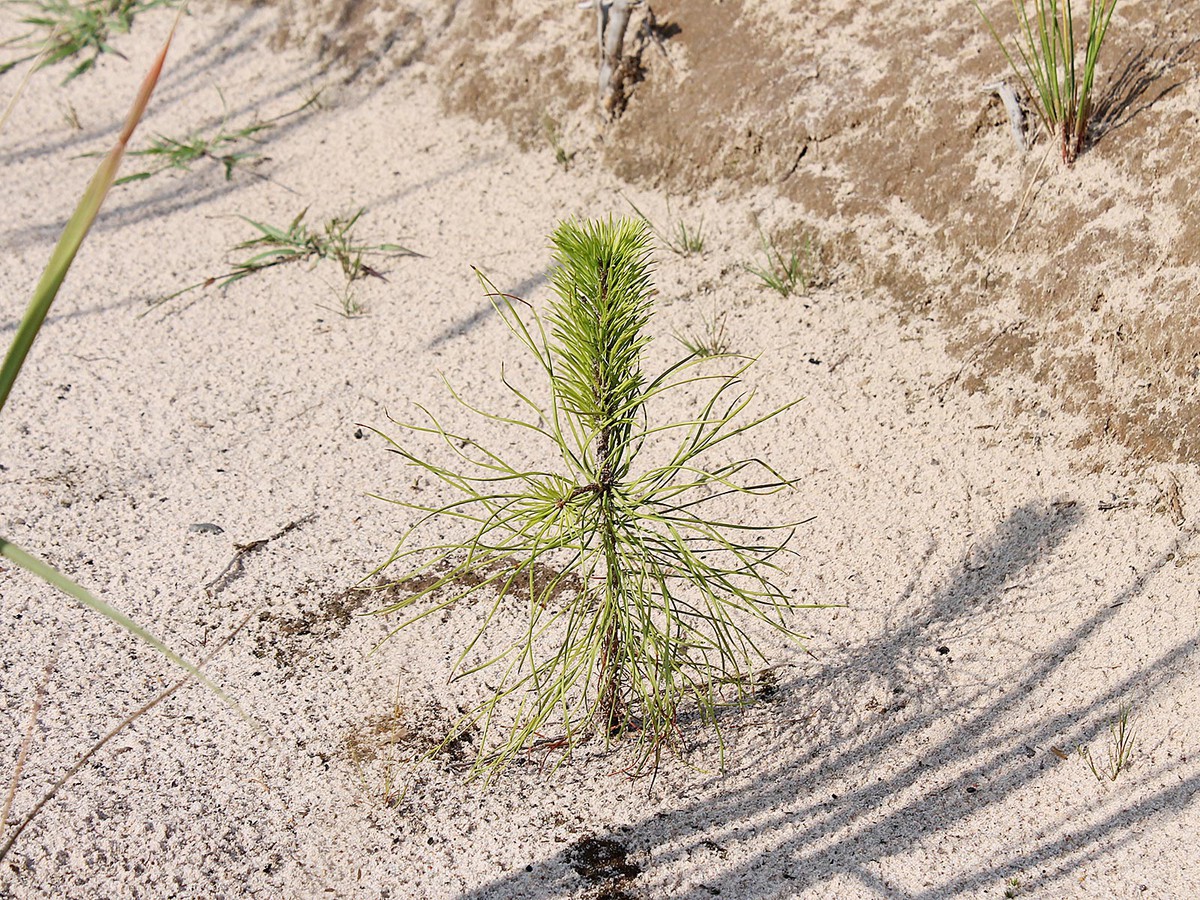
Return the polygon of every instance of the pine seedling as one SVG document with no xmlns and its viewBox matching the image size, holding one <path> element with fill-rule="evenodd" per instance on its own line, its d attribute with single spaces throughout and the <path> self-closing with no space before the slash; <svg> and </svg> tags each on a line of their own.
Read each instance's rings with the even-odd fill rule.
<svg viewBox="0 0 1200 900">
<path fill-rule="evenodd" d="M 1031 98 L 1045 130 L 1059 144 L 1063 162 L 1070 166 L 1085 145 L 1092 107 L 1092 94 L 1097 62 L 1117 0 L 1089 0 L 1086 34 L 1082 47 L 1077 46 L 1071 0 L 1012 0 L 1018 26 L 1015 44 L 1020 66 L 977 0 L 972 0 L 1027 95 Z"/>
<path fill-rule="evenodd" d="M 0 65 L 0 75 L 25 61 L 40 57 L 36 67 L 44 68 L 66 60 L 84 57 L 64 78 L 65 83 L 89 71 L 103 54 L 112 54 L 124 59 L 123 55 L 109 43 L 113 35 L 131 32 L 135 17 L 157 7 L 176 7 L 179 0 L 87 0 L 81 3 L 70 0 L 16 0 L 15 4 L 30 10 L 21 20 L 22 24 L 33 26 L 33 31 L 9 43 L 32 49 L 30 54 Z"/>
<path fill-rule="evenodd" d="M 473 774 L 493 775 L 524 751 L 541 751 L 561 765 L 582 740 L 597 736 L 608 746 L 629 737 L 638 771 L 656 766 L 665 747 L 681 751 L 680 711 L 691 705 L 711 724 L 721 703 L 743 700 L 753 691 L 753 663 L 763 658 L 745 624 L 755 620 L 796 639 L 787 615 L 801 606 L 776 582 L 796 523 L 772 526 L 723 521 L 712 508 L 737 496 L 770 494 L 794 486 L 760 458 L 730 458 L 731 443 L 795 404 L 741 422 L 754 394 L 740 387 L 749 362 L 730 374 L 703 374 L 691 356 L 649 379 L 640 368 L 653 306 L 649 238 L 644 222 L 626 219 L 562 224 L 553 235 L 555 299 L 544 321 L 483 281 L 496 310 L 513 336 L 532 354 L 548 382 L 548 401 L 541 402 L 504 380 L 526 417 L 478 414 L 549 451 L 558 464 L 534 470 L 448 430 L 427 409 L 425 425 L 392 421 L 411 437 L 433 436 L 452 461 L 445 465 L 390 437 L 391 449 L 454 496 L 446 503 L 405 498 L 390 501 L 419 514 L 380 571 L 389 570 L 389 588 L 405 595 L 378 612 L 410 614 L 396 630 L 472 599 L 483 606 L 482 624 L 452 666 L 451 679 L 486 673 L 490 695 L 456 722 L 443 746 L 478 728 Z M 694 415 L 658 423 L 650 418 L 655 401 L 677 389 L 709 394 Z M 428 532 L 449 536 L 421 542 Z"/>
</svg>

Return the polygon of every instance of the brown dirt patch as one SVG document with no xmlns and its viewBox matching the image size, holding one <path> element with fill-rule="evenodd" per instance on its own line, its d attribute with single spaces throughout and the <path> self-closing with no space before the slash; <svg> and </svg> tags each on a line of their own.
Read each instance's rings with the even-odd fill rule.
<svg viewBox="0 0 1200 900">
<path fill-rule="evenodd" d="M 550 121 L 567 147 L 629 179 L 676 195 L 715 187 L 726 196 L 766 189 L 791 202 L 841 264 L 846 286 L 876 293 L 894 307 L 902 320 L 933 320 L 966 370 L 954 389 L 991 392 L 1020 382 L 1041 398 L 1021 401 L 1085 417 L 1077 446 L 1100 446 L 1115 440 L 1144 461 L 1200 462 L 1200 444 L 1185 436 L 1200 414 L 1195 388 L 1200 357 L 1200 318 L 1192 311 L 1200 284 L 1200 236 L 1194 188 L 1200 174 L 1192 133 L 1200 96 L 1200 54 L 1187 26 L 1188 13 L 1162 0 L 1119 8 L 1102 58 L 1093 144 L 1071 170 L 1045 155 L 1045 142 L 1023 156 L 1013 148 L 1001 105 L 979 87 L 1005 73 L 1004 61 L 974 12 L 952 5 L 915 16 L 893 3 L 822 0 L 791 9 L 761 0 L 654 0 L 655 31 L 634 42 L 638 72 L 618 120 L 605 123 L 597 111 L 593 13 L 521 0 L 463 0 L 453 5 L 387 2 L 367 14 L 362 4 L 283 0 L 285 38 L 310 19 L 331 35 L 319 50 L 356 73 L 418 56 L 430 63 L 449 109 L 500 123 L 524 147 L 544 145 Z M 419 49 L 405 57 L 393 49 L 398 34 L 419 35 Z M 1007 3 L 991 3 L 988 10 L 1004 31 L 1011 12 Z M 1020 321 L 1020 332 L 993 339 Z"/>
</svg>

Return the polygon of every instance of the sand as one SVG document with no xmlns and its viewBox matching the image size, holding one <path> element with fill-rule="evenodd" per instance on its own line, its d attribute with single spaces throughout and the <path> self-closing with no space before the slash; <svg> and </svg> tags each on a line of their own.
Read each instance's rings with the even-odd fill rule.
<svg viewBox="0 0 1200 900">
<path fill-rule="evenodd" d="M 247 712 L 249 722 L 195 683 L 153 708 L 95 754 L 28 826 L 0 867 L 0 895 L 22 898 L 531 898 L 1190 897 L 1200 894 L 1197 634 L 1196 461 L 1187 358 L 1194 358 L 1194 203 L 1177 181 L 1196 176 L 1194 131 L 1177 118 L 1198 88 L 1188 80 L 1095 144 L 1072 169 L 1014 152 L 1000 108 L 975 83 L 1003 71 L 968 13 L 914 13 L 906 35 L 950 29 L 919 85 L 953 76 L 952 42 L 964 47 L 963 106 L 928 106 L 884 135 L 844 118 L 820 135 L 813 107 L 849 108 L 838 65 L 871 89 L 896 80 L 897 66 L 861 67 L 867 36 L 894 34 L 895 14 L 859 4 L 714 3 L 740 29 L 764 29 L 802 54 L 827 41 L 816 88 L 785 115 L 810 119 L 806 151 L 787 180 L 785 127 L 740 158 L 736 101 L 721 145 L 711 109 L 695 131 L 637 135 L 670 72 L 680 85 L 702 64 L 695 4 L 661 4 L 681 32 L 645 49 L 646 73 L 619 123 L 601 127 L 590 109 L 588 15 L 568 2 L 392 5 L 336 18 L 327 5 L 199 6 L 184 22 L 139 138 L 248 124 L 296 109 L 322 87 L 321 102 L 260 135 L 262 158 L 225 173 L 213 160 L 116 188 L 63 289 L 0 422 L 0 534 L 57 565 L 195 660 L 219 649 L 207 671 Z M 489 784 L 465 781 L 461 752 L 408 766 L 485 687 L 478 679 L 446 684 L 451 664 L 484 610 L 462 605 L 379 643 L 396 621 L 368 616 L 372 599 L 349 591 L 390 553 L 413 514 L 376 498 L 432 490 L 372 432 L 426 404 L 464 431 L 481 427 L 449 399 L 442 379 L 488 410 L 511 406 L 499 373 L 520 384 L 538 373 L 492 311 L 470 267 L 538 306 L 546 301 L 547 235 L 563 217 L 628 214 L 633 203 L 660 226 L 703 222 L 704 254 L 658 253 L 651 367 L 680 355 L 677 337 L 723 313 L 731 348 L 760 358 L 747 375 L 761 412 L 803 396 L 795 410 L 758 430 L 752 447 L 798 480 L 795 490 L 745 507 L 749 520 L 813 519 L 795 535 L 786 589 L 829 608 L 796 614 L 807 649 L 767 641 L 777 689 L 758 703 L 723 714 L 724 769 L 712 735 L 693 728 L 686 760 L 666 759 L 653 781 L 622 775 L 629 755 L 590 744 L 552 775 L 532 759 Z M 180 676 L 176 668 L 115 626 L 6 563 L 0 566 L 0 758 L 10 779 L 44 671 L 53 665 L 7 829 L 102 735 Z M 0 271 L 8 335 L 55 239 L 122 113 L 172 18 L 155 11 L 88 75 L 60 87 L 58 69 L 41 73 L 2 136 Z M 366 316 L 340 316 L 343 277 L 335 263 L 284 266 L 152 306 L 165 295 L 229 270 L 254 220 L 283 226 L 304 209 L 313 223 L 362 209 L 357 236 L 418 252 L 371 259 L 386 277 L 354 283 Z M 975 188 L 954 207 L 928 198 L 959 183 L 915 193 L 838 146 L 945 129 L 947 119 L 967 126 L 956 139 Z M 760 254 L 760 228 L 774 238 L 813 234 L 822 259 L 817 286 L 786 298 L 764 289 L 744 267 Z M 1068 219 L 1098 242 L 1064 299 L 1026 305 L 1031 283 L 1061 262 Z M 1123 705 L 1137 728 L 1131 766 L 1114 781 L 1098 779 L 1076 751 L 1084 745 L 1102 767 Z M 1127 2 L 1114 22 L 1149 35 L 1158 6 Z M 539 125 L 539 102 L 574 155 L 564 170 Z M 1060 310 L 1099 283 L 1105 298 L 1091 319 Z M 1013 238 L 984 259 L 1013 221 L 1033 173 L 1039 187 Z M 489 44 L 477 38 L 489 8 L 503 28 Z M 504 432 L 482 429 L 513 453 L 522 451 Z"/>
</svg>

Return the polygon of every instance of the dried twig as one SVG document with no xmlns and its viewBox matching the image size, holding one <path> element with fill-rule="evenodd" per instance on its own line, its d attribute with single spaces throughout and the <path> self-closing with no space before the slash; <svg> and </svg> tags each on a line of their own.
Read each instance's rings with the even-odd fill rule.
<svg viewBox="0 0 1200 900">
<path fill-rule="evenodd" d="M 32 821 L 66 783 L 70 781 L 105 745 L 139 718 L 167 699 L 195 678 L 195 673 L 189 673 L 127 716 L 85 752 L 77 762 L 62 775 L 24 818 L 0 847 L 0 862 L 7 856 L 15 842 Z M 255 613 L 251 612 L 240 622 L 236 628 L 214 648 L 212 652 L 198 663 L 196 670 L 200 672 L 249 622 Z"/>
<path fill-rule="evenodd" d="M 311 513 L 288 524 L 275 534 L 268 538 L 255 540 L 248 543 L 234 545 L 236 552 L 234 557 L 218 576 L 205 585 L 206 594 L 211 598 L 228 586 L 242 571 L 244 557 L 264 547 L 271 542 L 285 535 L 296 528 L 314 519 L 316 513 Z"/>
<path fill-rule="evenodd" d="M 32 743 L 33 736 L 40 711 L 45 699 L 49 681 L 57 663 L 60 649 L 57 639 L 43 672 L 43 677 L 36 691 L 30 714 L 27 730 L 17 758 L 10 785 L 0 816 L 0 831 L 6 826 L 18 786 Z"/>
<path fill-rule="evenodd" d="M 1004 80 L 982 86 L 982 90 L 986 93 L 998 95 L 1004 105 L 1008 118 L 1013 139 L 1019 151 L 1024 152 L 1029 149 L 1029 141 L 1026 133 L 1025 114 L 1015 89 Z"/>
<path fill-rule="evenodd" d="M 599 52 L 599 68 L 598 83 L 601 108 L 609 115 L 615 114 L 620 101 L 619 95 L 622 87 L 620 73 L 625 35 L 634 7 L 640 4 L 641 0 L 596 0 L 593 4 L 597 17 L 597 37 Z"/>
</svg>

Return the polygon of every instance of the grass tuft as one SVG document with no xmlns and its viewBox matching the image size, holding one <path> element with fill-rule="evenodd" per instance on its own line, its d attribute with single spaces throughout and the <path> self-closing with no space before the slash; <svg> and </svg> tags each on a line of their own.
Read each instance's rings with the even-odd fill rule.
<svg viewBox="0 0 1200 900">
<path fill-rule="evenodd" d="M 1020 66 L 977 0 L 972 0 L 1025 91 L 1032 100 L 1045 130 L 1059 144 L 1063 162 L 1070 165 L 1085 146 L 1093 103 L 1092 96 L 1097 62 L 1117 0 L 1088 0 L 1086 31 L 1081 46 L 1076 40 L 1074 15 L 1071 0 L 1011 0 L 1017 20 L 1016 55 L 1022 60 Z"/>
<path fill-rule="evenodd" d="M 701 329 L 688 331 L 674 336 L 688 350 L 691 355 L 700 358 L 714 358 L 733 355 L 727 332 L 727 310 L 715 310 L 711 316 L 701 313 Z"/>
<path fill-rule="evenodd" d="M 685 257 L 704 252 L 705 243 L 703 233 L 703 218 L 695 227 L 691 227 L 682 218 L 676 221 L 674 229 L 668 232 L 660 231 L 648 217 L 629 200 L 625 198 L 634 213 L 647 225 L 662 246 L 678 256 Z M 668 199 L 667 214 L 671 217 L 670 204 Z"/>
<path fill-rule="evenodd" d="M 363 311 L 348 289 L 353 282 L 368 277 L 388 280 L 380 270 L 366 261 L 367 256 L 378 254 L 412 256 L 421 256 L 414 251 L 394 243 L 370 244 L 359 243 L 354 233 L 357 223 L 366 210 L 361 208 L 351 216 L 330 218 L 321 228 L 312 228 L 305 221 L 307 208 L 299 213 L 287 227 L 283 228 L 240 217 L 259 232 L 256 236 L 233 246 L 234 251 L 249 250 L 257 251 L 245 260 L 235 263 L 233 270 L 225 275 L 210 277 L 154 302 L 156 306 L 194 290 L 215 285 L 222 288 L 251 275 L 282 265 L 329 260 L 339 265 L 345 278 L 347 290 L 342 302 L 343 308 L 351 318 L 353 309 Z"/>
<path fill-rule="evenodd" d="M 767 237 L 760 229 L 759 233 L 764 259 L 763 263 L 744 264 L 745 270 L 756 277 L 766 287 L 784 297 L 794 294 L 805 294 L 815 282 L 818 262 L 817 255 L 810 236 L 805 238 L 802 246 L 785 249 Z"/>
</svg>

